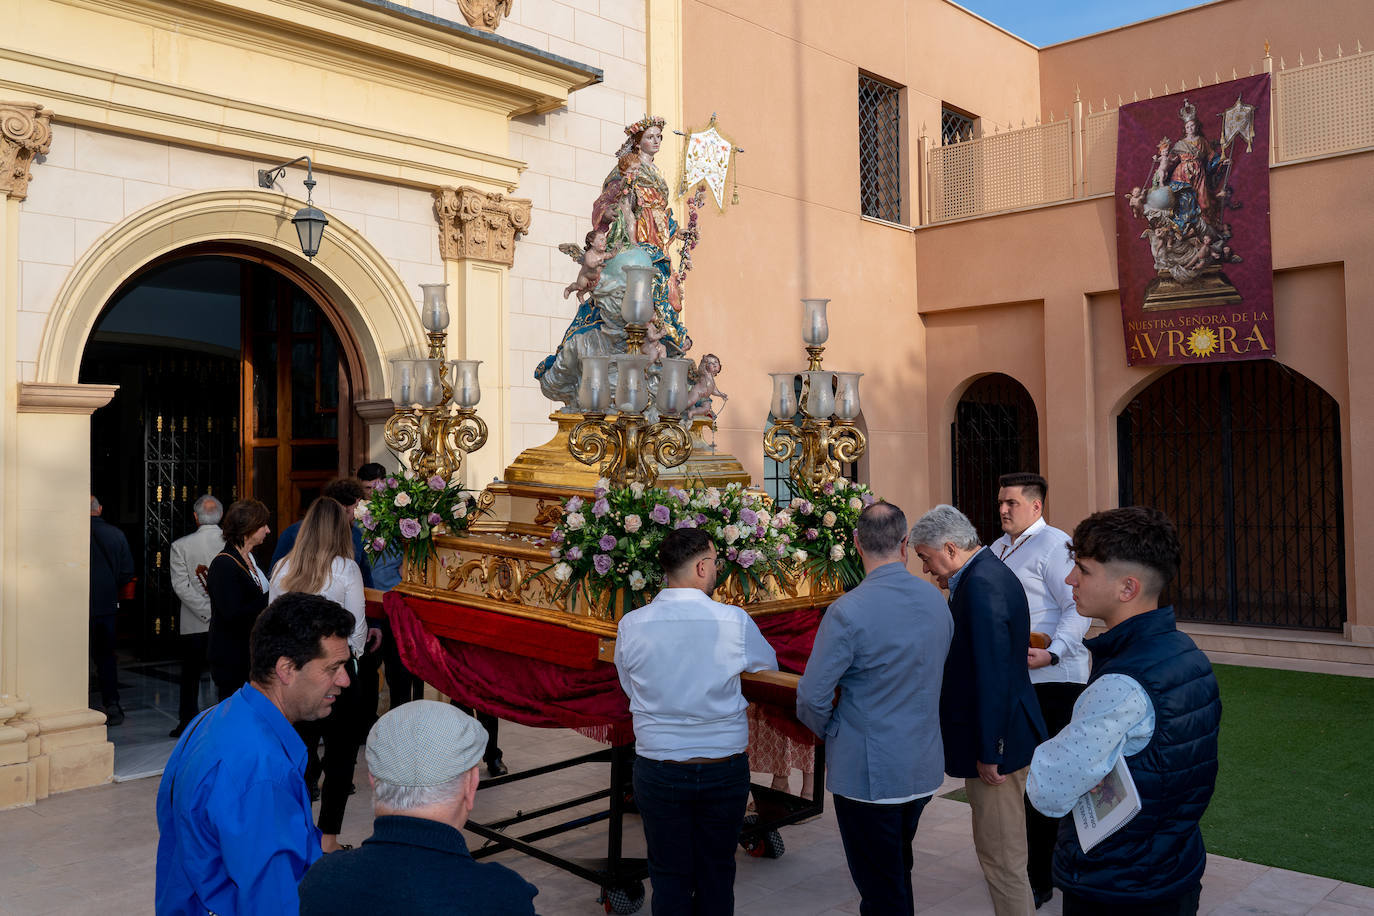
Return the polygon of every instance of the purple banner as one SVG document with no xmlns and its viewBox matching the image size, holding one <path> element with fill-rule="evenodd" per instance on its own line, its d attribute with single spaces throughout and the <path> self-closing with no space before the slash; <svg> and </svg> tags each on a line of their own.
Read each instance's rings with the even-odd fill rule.
<svg viewBox="0 0 1374 916">
<path fill-rule="evenodd" d="M 1155 365 L 1274 357 L 1272 262 L 1269 222 L 1269 75 L 1262 74 L 1120 107 L 1116 167 L 1116 213 L 1119 286 L 1128 365 Z"/>
</svg>

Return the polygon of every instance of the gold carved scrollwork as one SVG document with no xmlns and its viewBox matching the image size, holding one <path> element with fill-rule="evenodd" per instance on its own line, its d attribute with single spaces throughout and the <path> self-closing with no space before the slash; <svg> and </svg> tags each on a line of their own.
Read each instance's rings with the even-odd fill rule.
<svg viewBox="0 0 1374 916">
<path fill-rule="evenodd" d="M 32 176 L 30 167 L 35 156 L 46 154 L 51 146 L 52 134 L 50 122 L 53 112 L 35 104 L 0 101 L 0 188 L 8 198 L 23 201 L 26 197 L 29 182 Z"/>
<path fill-rule="evenodd" d="M 481 596 L 504 603 L 549 608 L 557 607 L 559 603 L 552 595 L 552 584 L 549 578 L 538 575 L 539 571 L 529 560 L 495 555 L 485 555 L 471 558 L 449 568 L 446 588 L 450 591 Z"/>
<path fill-rule="evenodd" d="M 556 525 L 562 520 L 563 512 L 561 503 L 546 503 L 543 499 L 539 499 L 537 503 L 533 523 L 538 526 L 551 527 Z"/>
<path fill-rule="evenodd" d="M 510 15 L 514 0 L 458 0 L 459 7 L 469 26 L 479 29 L 495 31 L 502 17 Z"/>
<path fill-rule="evenodd" d="M 446 260 L 474 259 L 496 262 L 509 267 L 513 265 L 515 239 L 529 229 L 531 216 L 531 200 L 507 198 L 500 194 L 483 192 L 470 187 L 437 189 L 434 193 L 436 217 L 439 223 L 441 256 Z"/>
</svg>

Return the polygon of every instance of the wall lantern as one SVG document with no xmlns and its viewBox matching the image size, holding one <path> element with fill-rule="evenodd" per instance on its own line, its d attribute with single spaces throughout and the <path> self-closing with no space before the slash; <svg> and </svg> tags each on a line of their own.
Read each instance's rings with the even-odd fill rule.
<svg viewBox="0 0 1374 916">
<path fill-rule="evenodd" d="M 259 187 L 271 190 L 278 179 L 283 177 L 287 168 L 303 161 L 307 167 L 307 177 L 304 182 L 307 192 L 307 205 L 296 212 L 292 219 L 303 254 L 311 261 L 319 250 L 324 229 L 328 224 L 328 218 L 322 211 L 314 207 L 312 199 L 313 189 L 317 183 L 313 178 L 313 170 L 311 161 L 308 156 L 303 156 L 269 169 L 260 169 L 257 173 Z"/>
</svg>

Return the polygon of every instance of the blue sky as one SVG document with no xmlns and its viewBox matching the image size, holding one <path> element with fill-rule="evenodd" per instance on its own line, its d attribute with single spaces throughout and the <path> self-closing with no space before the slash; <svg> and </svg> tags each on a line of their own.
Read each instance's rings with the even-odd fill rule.
<svg viewBox="0 0 1374 916">
<path fill-rule="evenodd" d="M 1202 4 L 1200 0 L 1083 0 L 954 0 L 961 5 L 988 20 L 1038 46 L 1051 44 Z"/>
</svg>

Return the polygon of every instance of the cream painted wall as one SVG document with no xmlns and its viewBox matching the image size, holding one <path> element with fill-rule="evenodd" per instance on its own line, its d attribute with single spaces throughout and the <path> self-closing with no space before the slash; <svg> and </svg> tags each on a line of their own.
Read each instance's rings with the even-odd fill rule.
<svg viewBox="0 0 1374 916">
<path fill-rule="evenodd" d="M 53 143 L 48 157 L 35 167 L 28 198 L 19 205 L 19 303 L 17 341 L 20 381 L 34 381 L 39 349 L 54 300 L 75 265 L 87 257 L 109 229 L 135 212 L 193 191 L 216 189 L 256 189 L 256 169 L 276 164 L 58 123 L 53 125 Z M 367 239 L 400 274 L 419 314 L 420 283 L 444 282 L 432 196 L 424 190 L 318 172 L 313 201 L 330 216 L 332 230 L 352 229 Z M 304 168 L 292 168 L 277 187 L 292 198 L 303 197 Z M 373 379 L 372 398 L 385 396 L 384 379 Z M 382 354 L 383 359 L 405 353 Z"/>
</svg>

